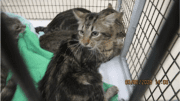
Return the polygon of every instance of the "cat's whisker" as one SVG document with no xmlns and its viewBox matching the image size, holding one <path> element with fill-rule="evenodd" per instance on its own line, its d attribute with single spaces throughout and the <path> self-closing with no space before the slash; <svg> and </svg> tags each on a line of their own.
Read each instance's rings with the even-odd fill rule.
<svg viewBox="0 0 180 101">
<path fill-rule="evenodd" d="M 105 45 L 103 48 L 103 51 L 105 55 L 105 59 L 106 59 L 107 53 L 105 50 Z"/>
<path fill-rule="evenodd" d="M 98 53 L 99 57 L 101 57 L 101 53 L 99 48 L 98 47 L 96 48 L 99 54 Z"/>
<path fill-rule="evenodd" d="M 99 50 L 99 55 L 101 56 L 103 61 L 104 61 L 105 57 L 103 53 L 101 52 L 99 48 L 97 47 L 98 52 Z M 103 52 L 105 51 L 103 47 Z"/>
<path fill-rule="evenodd" d="M 93 55 L 91 50 L 91 53 L 87 59 L 90 60 L 92 57 Z M 91 57 L 91 58 L 90 59 L 90 57 Z"/>
<path fill-rule="evenodd" d="M 78 44 L 80 43 L 75 43 L 77 44 L 69 45 L 68 48 L 70 48 L 76 46 L 80 45 Z"/>
<path fill-rule="evenodd" d="M 82 53 L 83 47 L 80 43 L 81 51 Z"/>
<path fill-rule="evenodd" d="M 92 51 L 88 58 L 85 59 L 88 60 L 89 60 L 90 57 L 92 53 Z"/>
<path fill-rule="evenodd" d="M 74 62 L 74 58 L 71 63 L 71 66 Z"/>
<path fill-rule="evenodd" d="M 82 48 L 81 44 L 78 44 L 78 48 L 76 52 L 74 53 L 77 54 L 80 50 L 80 53 Z"/>
<path fill-rule="evenodd" d="M 77 49 L 75 53 L 76 55 L 80 47 L 80 44 L 78 44 Z"/>
<path fill-rule="evenodd" d="M 67 49 L 69 49 L 68 47 L 65 52 L 66 54 Z"/>
<path fill-rule="evenodd" d="M 78 48 L 80 47 L 77 45 L 81 45 L 78 43 L 75 44 L 71 45 L 68 46 L 65 52 L 66 53 L 69 48 L 74 47 L 76 48 L 72 51 L 74 51 Z M 62 63 L 67 59 L 70 57 L 66 57 L 62 62 Z M 74 60 L 73 60 L 71 64 L 75 63 L 74 62 Z M 72 54 L 72 53 L 73 52 L 69 53 Z"/>
<path fill-rule="evenodd" d="M 102 41 L 100 41 L 100 42 L 95 44 L 94 49 L 97 49 L 99 45 L 100 45 Z"/>
<path fill-rule="evenodd" d="M 90 59 L 88 60 L 91 60 L 95 54 L 94 53 L 94 49 L 92 52 L 92 55 Z"/>
<path fill-rule="evenodd" d="M 103 62 L 104 60 L 104 56 L 101 52 L 100 56 L 101 55 Z"/>
<path fill-rule="evenodd" d="M 95 56 L 96 62 L 95 60 L 96 64 L 98 62 L 97 59 L 97 54 L 96 49 L 94 50 L 96 55 Z"/>
<path fill-rule="evenodd" d="M 77 46 L 79 44 L 75 44 L 73 45 L 71 47 L 71 45 L 67 47 L 66 51 L 65 52 L 66 54 L 67 50 L 68 49 L 69 49 L 74 46 Z"/>
<path fill-rule="evenodd" d="M 99 48 L 97 46 L 96 50 L 97 49 L 99 53 L 101 53 Z"/>
<path fill-rule="evenodd" d="M 75 42 L 77 41 L 69 40 L 64 43 L 65 44 L 71 42 Z"/>
<path fill-rule="evenodd" d="M 64 63 L 65 60 L 69 58 L 70 57 L 66 57 L 66 59 L 65 57 L 61 63 Z"/>
<path fill-rule="evenodd" d="M 93 55 L 95 58 L 96 61 L 96 59 L 95 50 L 91 50 L 93 51 Z M 95 61 L 95 65 L 97 62 Z"/>
<path fill-rule="evenodd" d="M 79 41 L 78 40 L 69 40 L 64 43 L 65 44 L 70 42 L 78 42 L 78 43 L 75 43 L 75 44 L 79 44 Z M 74 44 L 73 45 L 74 45 Z"/>
<path fill-rule="evenodd" d="M 90 50 L 94 50 L 94 48 L 90 48 L 92 49 L 87 49 Z"/>
<path fill-rule="evenodd" d="M 79 42 L 79 40 L 72 39 L 74 40 L 71 41 L 75 41 Z"/>
<path fill-rule="evenodd" d="M 95 50 L 93 50 L 93 54 L 95 55 Z"/>
<path fill-rule="evenodd" d="M 82 52 L 83 48 L 83 47 L 80 43 L 80 52 Z"/>
<path fill-rule="evenodd" d="M 69 40 L 69 42 L 72 41 L 78 41 L 79 43 L 79 40 L 71 39 L 73 40 Z"/>
</svg>

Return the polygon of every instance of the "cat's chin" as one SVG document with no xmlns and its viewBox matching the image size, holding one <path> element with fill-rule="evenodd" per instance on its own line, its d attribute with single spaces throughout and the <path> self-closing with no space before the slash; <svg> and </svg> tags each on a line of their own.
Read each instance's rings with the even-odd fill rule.
<svg viewBox="0 0 180 101">
<path fill-rule="evenodd" d="M 92 49 L 95 48 L 88 45 L 84 45 L 82 44 L 80 45 L 89 50 L 94 50 Z"/>
</svg>

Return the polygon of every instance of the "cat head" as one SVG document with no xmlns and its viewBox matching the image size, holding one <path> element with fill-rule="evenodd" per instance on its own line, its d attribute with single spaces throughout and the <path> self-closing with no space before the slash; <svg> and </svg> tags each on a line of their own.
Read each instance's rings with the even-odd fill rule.
<svg viewBox="0 0 180 101">
<path fill-rule="evenodd" d="M 88 47 L 93 50 L 97 50 L 102 54 L 107 57 L 110 57 L 113 53 L 115 48 L 121 49 L 123 46 L 123 39 L 125 36 L 124 26 L 122 22 L 123 13 L 122 12 L 120 13 L 112 9 L 112 7 L 108 6 L 108 8 L 98 13 L 83 13 L 79 11 L 75 10 L 73 12 L 75 16 L 78 21 L 79 27 L 78 26 L 79 40 L 80 44 L 85 47 Z"/>
<path fill-rule="evenodd" d="M 19 33 L 21 33 L 25 31 L 26 26 L 21 23 L 19 19 L 15 18 L 9 16 L 3 12 L 1 12 L 1 19 L 2 17 L 5 22 L 7 26 L 8 30 L 11 30 L 9 31 L 14 32 L 13 35 L 13 36 L 15 39 L 18 38 Z"/>
</svg>

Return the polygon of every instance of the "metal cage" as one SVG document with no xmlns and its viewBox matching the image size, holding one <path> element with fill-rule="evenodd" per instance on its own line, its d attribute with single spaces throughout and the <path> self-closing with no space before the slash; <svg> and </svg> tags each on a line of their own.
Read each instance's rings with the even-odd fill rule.
<svg viewBox="0 0 180 101">
<path fill-rule="evenodd" d="M 125 40 L 125 44 L 123 49 L 119 60 L 121 64 L 124 71 L 125 79 L 124 83 L 126 83 L 128 92 L 130 96 L 126 100 L 136 101 L 143 100 L 155 100 L 176 100 L 180 101 L 180 46 L 180 35 L 178 31 L 179 18 L 177 17 L 179 12 L 178 9 L 179 0 L 1 0 L 1 9 L 8 12 L 15 13 L 24 17 L 30 20 L 52 20 L 57 14 L 66 10 L 78 7 L 82 7 L 87 9 L 93 12 L 98 12 L 107 7 L 108 3 L 111 3 L 114 9 L 118 11 L 122 11 L 125 13 L 123 18 L 127 34 Z M 142 83 L 143 80 L 147 82 Z M 150 82 L 152 79 L 152 83 Z"/>
</svg>

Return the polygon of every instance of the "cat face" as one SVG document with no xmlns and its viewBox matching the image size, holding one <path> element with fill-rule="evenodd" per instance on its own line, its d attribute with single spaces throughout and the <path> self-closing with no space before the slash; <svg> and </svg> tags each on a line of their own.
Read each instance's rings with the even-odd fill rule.
<svg viewBox="0 0 180 101">
<path fill-rule="evenodd" d="M 110 57 L 113 53 L 114 55 L 114 49 L 122 49 L 123 45 L 123 38 L 125 37 L 125 33 L 123 24 L 122 23 L 122 19 L 123 13 L 116 12 L 116 11 L 108 14 L 104 9 L 103 12 L 97 13 L 88 13 L 90 14 L 79 12 L 81 11 L 75 11 L 75 9 L 73 13 L 78 21 L 79 25 L 78 29 L 79 33 L 79 41 L 81 45 L 85 47 L 89 47 L 92 50 L 97 50 L 103 55 L 106 57 Z M 107 10 L 109 10 L 108 8 Z"/>
</svg>

